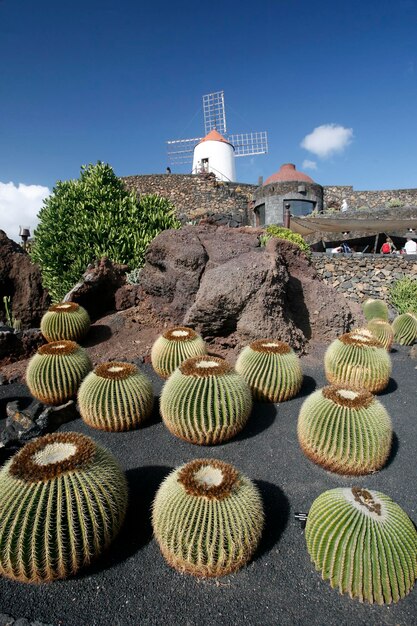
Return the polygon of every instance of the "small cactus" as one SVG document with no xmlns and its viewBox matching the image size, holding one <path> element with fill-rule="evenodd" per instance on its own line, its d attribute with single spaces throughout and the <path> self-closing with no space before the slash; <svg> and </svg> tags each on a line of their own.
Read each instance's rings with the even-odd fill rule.
<svg viewBox="0 0 417 626">
<path fill-rule="evenodd" d="M 99 555 L 111 542 L 120 529 L 127 507 L 127 484 L 125 476 L 113 456 L 89 438 L 77 433 L 56 433 L 31 441 L 3 466 L 0 472 L 0 574 L 22 582 L 45 582 L 73 575 Z"/>
<path fill-rule="evenodd" d="M 362 602 L 382 604 L 396 602 L 407 595 L 414 585 L 417 575 L 417 533 L 413 524 L 405 512 L 387 496 L 382 493 L 361 488 L 360 487 L 332 489 L 321 494 L 313 503 L 308 515 L 305 533 L 308 551 L 317 570 L 321 571 L 324 580 L 328 580 L 333 588 L 338 588 L 341 594 L 348 593 L 351 598 L 357 598 Z"/>
<path fill-rule="evenodd" d="M 314 392 L 303 402 L 298 419 L 298 436 L 300 445 L 307 457 L 328 470 L 345 475 L 359 475 L 366 474 L 379 470 L 385 463 L 389 455 L 392 441 L 392 429 L 391 420 L 385 408 L 369 391 L 337 386 L 328 386 Z"/>
<path fill-rule="evenodd" d="M 401 345 L 412 345 L 417 338 L 417 316 L 410 312 L 397 316 L 394 320 L 392 326 L 394 333 L 394 338 L 395 342 Z"/>
<path fill-rule="evenodd" d="M 154 399 L 151 381 L 134 365 L 129 363 L 107 362 L 101 364 L 86 376 L 81 385 L 78 394 L 79 409 L 82 419 L 92 427 L 108 431 L 123 431 L 137 427 L 151 415 Z"/>
<path fill-rule="evenodd" d="M 326 352 L 324 362 L 327 380 L 332 384 L 352 386 L 366 389 L 372 393 L 377 393 L 383 390 L 388 384 L 392 367 L 390 357 L 383 345 L 366 329 L 359 330 L 344 334 L 330 344 Z"/>
<path fill-rule="evenodd" d="M 174 372 L 166 382 L 162 390 L 160 408 L 163 421 L 169 430 L 178 437 L 195 444 L 208 445 L 220 443 L 231 438 L 245 426 L 252 408 L 252 399 L 250 390 L 244 379 L 224 359 L 207 356 L 201 356 L 187 359 Z"/>
<path fill-rule="evenodd" d="M 232 466 L 224 462 L 212 459 L 198 459 L 178 468 L 168 475 L 159 488 L 153 504 L 152 519 L 154 534 L 165 560 L 177 570 L 202 577 L 213 577 L 224 576 L 240 568 L 250 560 L 259 542 L 263 527 L 264 517 L 261 497 L 255 485 L 245 476 L 241 474 Z"/>
<path fill-rule="evenodd" d="M 275 403 L 283 402 L 295 396 L 301 388 L 303 377 L 299 359 L 289 345 L 279 340 L 266 339 L 254 341 L 243 349 L 238 358 L 235 367 L 237 372 L 242 375 L 251 389 L 254 399 L 260 401 L 267 401 Z"/>
<path fill-rule="evenodd" d="M 394 339 L 394 333 L 391 325 L 386 320 L 376 318 L 369 321 L 367 325 L 367 328 L 377 340 L 381 342 L 387 351 L 390 352 Z"/>
<path fill-rule="evenodd" d="M 182 362 L 189 358 L 203 355 L 207 352 L 205 343 L 201 337 L 193 329 L 185 327 L 174 327 L 163 333 L 154 343 L 151 352 L 151 360 L 153 368 L 162 378 L 167 379 Z"/>
<path fill-rule="evenodd" d="M 62 341 L 52 342 L 41 346 L 29 362 L 26 373 L 26 381 L 32 395 L 37 399 L 46 404 L 58 405 L 67 401 L 75 395 L 83 379 L 92 368 L 92 363 L 86 351 L 75 342 L 63 340 Z"/>
<path fill-rule="evenodd" d="M 78 304 L 73 302 L 62 302 L 51 306 L 41 319 L 41 332 L 48 342 L 64 340 L 80 341 L 87 333 L 90 327 L 90 319 L 86 310 Z"/>
<path fill-rule="evenodd" d="M 375 318 L 382 319 L 388 322 L 388 308 L 386 303 L 382 300 L 369 298 L 364 302 L 363 307 L 364 314 L 367 321 L 369 321 Z"/>
</svg>

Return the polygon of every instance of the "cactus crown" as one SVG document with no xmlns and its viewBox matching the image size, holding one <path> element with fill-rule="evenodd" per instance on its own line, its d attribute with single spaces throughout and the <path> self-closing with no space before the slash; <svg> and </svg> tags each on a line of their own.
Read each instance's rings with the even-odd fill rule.
<svg viewBox="0 0 417 626">
<path fill-rule="evenodd" d="M 197 459 L 185 465 L 178 475 L 178 480 L 183 486 L 185 490 L 188 494 L 200 497 L 203 496 L 209 499 L 221 500 L 227 497 L 239 483 L 239 475 L 235 468 L 229 464 L 215 459 Z"/>
<path fill-rule="evenodd" d="M 66 314 L 65 313 L 77 311 L 80 307 L 79 308 L 79 304 L 72 302 L 64 302 L 53 305 L 47 309 L 51 312 L 60 313 Z"/>
<path fill-rule="evenodd" d="M 264 339 L 262 340 L 257 340 L 251 343 L 250 346 L 251 349 L 257 352 L 265 353 L 280 354 L 287 354 L 291 352 L 291 348 L 287 343 L 277 340 Z"/>
<path fill-rule="evenodd" d="M 233 367 L 223 359 L 217 357 L 205 356 L 199 356 L 190 358 L 183 362 L 179 367 L 181 373 L 187 376 L 201 377 L 220 376 L 233 371 Z"/>
<path fill-rule="evenodd" d="M 166 339 L 172 341 L 187 341 L 192 340 L 199 336 L 197 334 L 193 329 L 186 327 L 176 327 L 168 330 L 164 332 L 162 336 Z"/>
<path fill-rule="evenodd" d="M 39 347 L 37 352 L 41 355 L 51 355 L 58 356 L 71 354 L 77 351 L 79 346 L 76 342 L 68 340 L 63 340 L 59 341 L 51 342 Z"/>
<path fill-rule="evenodd" d="M 322 388 L 322 395 L 326 398 L 343 407 L 354 408 L 368 407 L 373 402 L 374 398 L 372 393 L 364 389 L 352 388 L 347 386 L 333 385 Z"/>
<path fill-rule="evenodd" d="M 17 478 L 27 483 L 45 482 L 64 473 L 69 472 L 87 465 L 95 454 L 95 445 L 92 440 L 78 433 L 56 433 L 45 436 L 30 442 L 14 457 L 10 467 L 10 473 Z"/>
<path fill-rule="evenodd" d="M 94 373 L 98 376 L 102 378 L 116 380 L 121 380 L 129 378 L 132 374 L 137 374 L 139 370 L 134 364 L 121 362 L 106 362 L 101 364 L 94 369 Z"/>
<path fill-rule="evenodd" d="M 352 502 L 356 508 L 364 514 L 376 519 L 383 517 L 383 502 L 379 500 L 374 492 L 371 492 L 366 489 L 358 487 L 352 487 L 350 493 L 348 488 L 345 492 L 346 498 Z M 353 502 L 350 497 L 351 492 L 353 499 Z"/>
<path fill-rule="evenodd" d="M 360 328 L 356 330 L 349 333 L 346 333 L 340 336 L 339 340 L 346 345 L 363 346 L 368 347 L 372 347 L 383 348 L 382 343 L 375 338 L 369 330 Z"/>
</svg>

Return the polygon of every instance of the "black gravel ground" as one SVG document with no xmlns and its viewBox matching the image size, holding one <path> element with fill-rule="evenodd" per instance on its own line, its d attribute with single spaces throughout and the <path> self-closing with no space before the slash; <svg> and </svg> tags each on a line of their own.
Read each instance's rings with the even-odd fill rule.
<svg viewBox="0 0 417 626">
<path fill-rule="evenodd" d="M 393 625 L 417 625 L 417 588 L 397 604 L 383 607 L 364 605 L 338 593 L 315 570 L 307 553 L 303 530 L 293 514 L 298 511 L 306 512 L 319 494 L 329 488 L 357 485 L 379 490 L 391 496 L 417 522 L 416 460 L 417 426 L 415 362 L 408 357 L 409 349 L 400 347 L 392 354 L 393 373 L 388 389 L 379 396 L 391 415 L 396 436 L 389 463 L 380 473 L 357 479 L 347 479 L 328 473 L 305 458 L 299 448 L 296 432 L 298 411 L 305 397 L 316 388 L 326 384 L 319 352 L 303 359 L 305 381 L 301 394 L 291 401 L 278 405 L 257 405 L 244 432 L 234 440 L 221 446 L 199 447 L 180 441 L 171 435 L 156 416 L 146 427 L 132 432 L 116 434 L 93 431 L 79 419 L 64 426 L 60 430 L 75 430 L 89 435 L 111 450 L 126 471 L 130 488 L 130 508 L 124 528 L 108 552 L 90 568 L 75 578 L 44 585 L 26 585 L 0 578 L 0 613 L 55 625 L 62 624 L 66 626 L 125 625 L 228 626 L 245 624 L 262 625 Z M 226 578 L 203 580 L 180 574 L 167 566 L 152 535 L 150 520 L 150 505 L 160 482 L 172 468 L 197 457 L 214 457 L 232 463 L 256 482 L 263 495 L 266 514 L 266 525 L 262 541 L 253 561 L 245 568 Z M 0 418 L 4 417 L 5 402 L 28 393 L 21 385 L 0 386 Z M 163 383 L 145 367 L 152 377 L 157 395 Z"/>
</svg>

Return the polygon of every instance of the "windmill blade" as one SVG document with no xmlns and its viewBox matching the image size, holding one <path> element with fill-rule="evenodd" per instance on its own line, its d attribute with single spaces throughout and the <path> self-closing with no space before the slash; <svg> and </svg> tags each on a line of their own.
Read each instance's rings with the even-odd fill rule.
<svg viewBox="0 0 417 626">
<path fill-rule="evenodd" d="M 252 155 L 263 154 L 268 153 L 268 140 L 266 131 L 262 131 L 260 132 L 256 132 L 233 134 L 228 135 L 228 141 L 235 147 L 235 157 L 240 157 Z"/>
<path fill-rule="evenodd" d="M 188 139 L 172 140 L 166 142 L 167 144 L 167 152 L 169 161 L 171 165 L 178 164 L 184 164 L 192 162 L 193 152 L 195 145 L 201 141 L 201 138 L 192 138 Z"/>
<path fill-rule="evenodd" d="M 211 131 L 215 129 L 223 136 L 226 132 L 226 123 L 224 99 L 224 91 L 220 91 L 218 92 L 214 92 L 203 96 L 203 108 L 205 131 L 206 136 Z"/>
</svg>

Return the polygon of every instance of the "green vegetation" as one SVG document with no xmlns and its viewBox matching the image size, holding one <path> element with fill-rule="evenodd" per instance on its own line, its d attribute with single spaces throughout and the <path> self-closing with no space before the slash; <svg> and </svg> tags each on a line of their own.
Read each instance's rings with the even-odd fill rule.
<svg viewBox="0 0 417 626">
<path fill-rule="evenodd" d="M 165 198 L 154 195 L 137 197 L 135 192 L 128 192 L 108 164 L 99 162 L 95 165 L 82 166 L 79 180 L 59 181 L 51 194 L 45 201 L 39 215 L 39 225 L 35 233 L 35 242 L 31 251 L 31 257 L 41 268 L 44 286 L 48 289 L 54 302 L 60 301 L 80 278 L 88 265 L 105 255 L 114 262 L 123 263 L 135 268 L 142 265 L 146 249 L 155 236 L 164 229 L 181 227 L 175 216 L 174 206 Z"/>
<path fill-rule="evenodd" d="M 260 237 L 260 242 L 261 246 L 265 246 L 268 240 L 274 237 L 280 239 L 287 240 L 297 245 L 308 257 L 311 254 L 310 247 L 301 235 L 298 234 L 289 229 L 276 225 L 271 225 L 266 228 L 266 234 Z"/>
<path fill-rule="evenodd" d="M 87 334 L 90 327 L 90 320 L 87 310 L 75 302 L 64 302 L 51 306 L 41 319 L 41 332 L 48 342 L 67 340 L 78 342 Z"/>
<path fill-rule="evenodd" d="M 388 201 L 387 206 L 389 208 L 399 208 L 404 206 L 403 202 L 397 199 L 392 199 Z"/>
<path fill-rule="evenodd" d="M 396 281 L 389 291 L 389 298 L 392 305 L 395 308 L 399 314 L 410 312 L 417 313 L 417 280 L 406 276 Z"/>
</svg>

